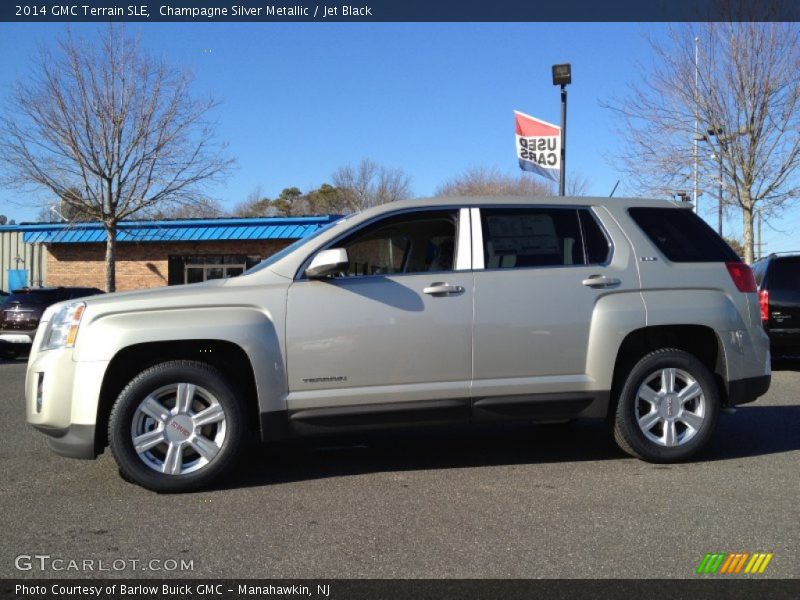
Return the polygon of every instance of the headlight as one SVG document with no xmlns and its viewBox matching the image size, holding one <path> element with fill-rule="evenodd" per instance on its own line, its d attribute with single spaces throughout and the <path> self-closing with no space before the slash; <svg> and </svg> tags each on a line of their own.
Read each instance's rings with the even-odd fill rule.
<svg viewBox="0 0 800 600">
<path fill-rule="evenodd" d="M 57 308 L 50 317 L 44 337 L 42 342 L 41 349 L 46 350 L 66 347 L 70 348 L 74 346 L 82 316 L 85 310 L 86 305 L 82 302 L 64 304 L 63 306 Z"/>
</svg>

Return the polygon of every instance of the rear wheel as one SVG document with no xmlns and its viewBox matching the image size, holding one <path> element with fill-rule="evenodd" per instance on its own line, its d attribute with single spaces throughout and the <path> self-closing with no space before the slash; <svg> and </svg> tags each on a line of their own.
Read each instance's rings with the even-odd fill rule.
<svg viewBox="0 0 800 600">
<path fill-rule="evenodd" d="M 712 434 L 720 411 L 719 391 L 712 374 L 696 357 L 682 350 L 670 348 L 655 351 L 642 358 L 630 371 L 621 390 L 614 423 L 614 438 L 620 448 L 632 455 L 651 462 L 672 462 L 688 459 L 707 444 Z"/>
<path fill-rule="evenodd" d="M 158 364 L 144 371 L 132 380 L 119 396 L 112 410 L 109 423 L 109 443 L 123 477 L 146 488 L 161 492 L 182 492 L 208 486 L 230 467 L 241 447 L 245 428 L 243 412 L 234 388 L 220 372 L 207 364 L 193 361 L 175 361 Z"/>
</svg>

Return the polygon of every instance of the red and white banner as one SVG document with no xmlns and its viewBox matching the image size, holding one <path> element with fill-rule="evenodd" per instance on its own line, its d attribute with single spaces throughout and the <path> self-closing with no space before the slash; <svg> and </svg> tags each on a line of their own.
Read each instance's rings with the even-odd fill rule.
<svg viewBox="0 0 800 600">
<path fill-rule="evenodd" d="M 557 126 L 518 111 L 514 111 L 515 117 L 517 154 L 520 168 L 537 174 L 554 181 L 559 179 L 561 148 L 561 128 Z"/>
</svg>

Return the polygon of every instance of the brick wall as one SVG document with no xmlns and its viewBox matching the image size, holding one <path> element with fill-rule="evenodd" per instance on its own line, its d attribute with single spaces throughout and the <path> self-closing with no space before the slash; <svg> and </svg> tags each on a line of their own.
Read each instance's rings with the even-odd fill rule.
<svg viewBox="0 0 800 600">
<path fill-rule="evenodd" d="M 168 256 L 173 255 L 259 255 L 266 258 L 289 244 L 293 240 L 263 240 L 259 241 L 241 241 L 117 244 L 116 283 L 117 291 L 166 286 L 168 274 Z M 105 289 L 105 244 L 53 244 L 48 246 L 47 257 L 47 286 L 87 286 Z"/>
</svg>

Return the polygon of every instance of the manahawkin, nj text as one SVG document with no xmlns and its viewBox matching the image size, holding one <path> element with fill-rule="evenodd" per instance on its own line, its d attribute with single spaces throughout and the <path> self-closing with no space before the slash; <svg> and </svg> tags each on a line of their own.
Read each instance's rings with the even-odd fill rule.
<svg viewBox="0 0 800 600">
<path fill-rule="evenodd" d="M 327 4 L 291 5 L 267 4 L 261 5 L 200 6 L 190 7 L 169 5 L 124 5 L 96 6 L 77 4 L 58 4 L 33 3 L 27 4 L 15 5 L 15 16 L 24 18 L 49 17 L 60 17 L 65 20 L 87 18 L 118 18 L 155 19 L 216 20 L 234 19 L 238 20 L 257 19 L 316 19 L 356 17 L 373 17 L 373 8 L 367 5 Z"/>
</svg>

